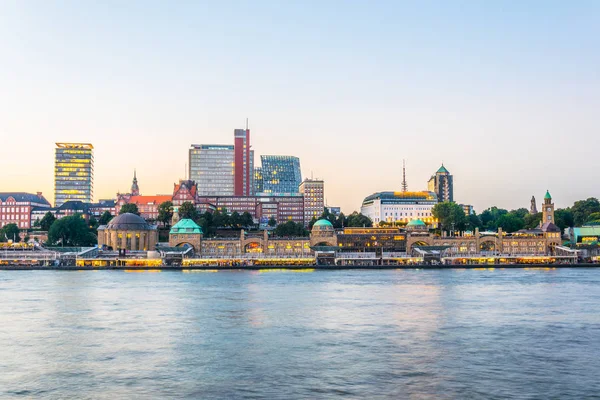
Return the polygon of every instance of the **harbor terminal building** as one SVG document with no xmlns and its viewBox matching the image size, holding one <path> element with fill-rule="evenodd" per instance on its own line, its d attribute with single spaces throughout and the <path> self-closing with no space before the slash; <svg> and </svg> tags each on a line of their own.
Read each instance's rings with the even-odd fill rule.
<svg viewBox="0 0 600 400">
<path fill-rule="evenodd" d="M 432 208 L 438 203 L 438 199 L 435 193 L 431 191 L 420 191 L 418 192 L 378 192 L 366 197 L 363 202 L 361 208 L 361 213 L 370 218 L 374 225 L 378 225 L 380 222 L 393 223 L 401 222 L 406 223 L 415 220 L 419 220 L 430 226 L 435 223 L 432 213 Z"/>
</svg>

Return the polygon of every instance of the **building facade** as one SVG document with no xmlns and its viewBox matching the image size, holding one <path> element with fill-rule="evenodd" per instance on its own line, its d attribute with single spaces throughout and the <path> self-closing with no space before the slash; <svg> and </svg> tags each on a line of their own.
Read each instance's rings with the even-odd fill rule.
<svg viewBox="0 0 600 400">
<path fill-rule="evenodd" d="M 197 182 L 199 195 L 204 196 L 229 196 L 234 195 L 234 176 L 235 170 L 234 149 L 234 145 L 216 145 L 207 144 L 203 145 L 192 145 L 189 151 L 189 179 Z"/>
<path fill-rule="evenodd" d="M 453 189 L 453 177 L 443 164 L 430 179 L 428 182 L 428 190 L 436 194 L 439 202 L 454 202 Z"/>
<path fill-rule="evenodd" d="M 250 196 L 253 191 L 254 163 L 253 157 L 254 153 L 251 152 L 250 137 L 250 129 L 234 129 L 234 196 Z"/>
<path fill-rule="evenodd" d="M 422 192 L 379 192 L 366 197 L 363 202 L 361 208 L 361 213 L 371 219 L 376 226 L 379 222 L 393 223 L 406 223 L 418 219 L 430 225 L 436 223 L 432 213 L 432 209 L 438 202 L 436 194 L 430 191 L 424 191 Z"/>
<path fill-rule="evenodd" d="M 67 201 L 72 200 L 77 200 L 90 203 L 93 201 L 93 175 L 94 171 L 93 166 L 94 161 L 93 154 L 93 147 L 91 144 L 79 143 L 56 143 L 55 156 L 55 207 L 58 207 Z"/>
<path fill-rule="evenodd" d="M 158 208 L 163 202 L 172 201 L 172 196 L 168 195 L 163 195 L 147 196 L 143 195 L 133 196 L 128 196 L 118 195 L 118 197 L 115 209 L 116 214 L 118 215 L 123 205 L 128 204 L 135 204 L 137 207 L 141 217 L 147 220 L 156 220 L 158 217 Z"/>
<path fill-rule="evenodd" d="M 6 192 L 0 194 L 0 228 L 10 224 L 16 224 L 19 229 L 30 229 L 36 221 L 32 215 L 34 210 L 39 210 L 44 214 L 51 209 L 51 205 L 43 196 L 41 192 L 34 194 L 19 192 Z"/>
<path fill-rule="evenodd" d="M 261 161 L 262 185 L 262 193 L 298 193 L 300 184 L 302 181 L 299 158 L 291 156 L 279 156 L 267 155 L 261 157 Z"/>
<path fill-rule="evenodd" d="M 325 210 L 324 181 L 318 180 L 306 179 L 300 184 L 299 189 L 301 195 L 302 193 L 304 200 L 304 224 L 308 226 L 308 225 L 313 218 L 319 219 Z"/>
<path fill-rule="evenodd" d="M 259 196 L 224 196 L 198 197 L 197 209 L 205 205 L 212 205 L 215 209 L 229 213 L 236 212 L 240 214 L 247 212 L 252 216 L 254 220 L 260 223 L 266 223 L 270 218 L 274 218 L 278 223 L 289 221 L 293 221 L 297 223 L 304 223 L 304 197 L 300 194 L 289 194 L 285 195 Z"/>
<path fill-rule="evenodd" d="M 114 218 L 106 225 L 98 226 L 98 245 L 101 247 L 107 247 L 116 250 L 124 249 L 130 251 L 153 251 L 158 243 L 158 232 L 156 226 L 148 224 L 142 217 L 129 213 L 125 213 Z"/>
</svg>

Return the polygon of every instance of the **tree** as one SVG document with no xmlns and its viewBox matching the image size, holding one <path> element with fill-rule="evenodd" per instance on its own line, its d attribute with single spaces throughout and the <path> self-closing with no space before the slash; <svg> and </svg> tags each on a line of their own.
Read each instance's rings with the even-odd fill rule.
<svg viewBox="0 0 600 400">
<path fill-rule="evenodd" d="M 101 216 L 99 220 L 99 225 L 107 225 L 113 217 L 110 213 L 109 211 L 105 211 Z"/>
<path fill-rule="evenodd" d="M 54 222 L 51 227 L 48 234 L 48 242 L 54 245 L 59 245 L 67 247 L 72 246 L 91 246 L 96 244 L 96 238 L 90 230 L 85 220 L 78 213 L 77 215 L 64 217 Z"/>
<path fill-rule="evenodd" d="M 576 201 L 570 211 L 572 212 L 573 217 L 575 226 L 581 226 L 585 224 L 589 220 L 589 216 L 594 213 L 600 212 L 600 202 L 595 198 L 589 198 L 585 200 Z"/>
<path fill-rule="evenodd" d="M 158 206 L 158 215 L 157 220 L 160 222 L 165 226 L 167 226 L 171 223 L 173 215 L 173 203 L 170 201 L 165 201 Z"/>
<path fill-rule="evenodd" d="M 13 223 L 5 225 L 1 230 L 0 228 L 0 241 L 5 242 L 9 240 L 11 240 L 16 243 L 20 241 L 21 239 L 19 235 L 19 229 L 17 225 Z"/>
<path fill-rule="evenodd" d="M 180 219 L 190 219 L 194 220 L 198 218 L 198 213 L 196 209 L 192 203 L 187 201 L 180 206 L 178 211 Z"/>
<path fill-rule="evenodd" d="M 119 212 L 119 216 L 120 215 L 127 213 L 131 213 L 139 216 L 140 214 L 137 205 L 132 203 L 127 203 L 129 204 L 124 204 L 121 208 Z"/>
<path fill-rule="evenodd" d="M 88 223 L 89 227 L 95 231 L 96 231 L 99 225 L 98 221 L 93 215 L 89 217 Z"/>
<path fill-rule="evenodd" d="M 575 226 L 573 212 L 572 214 L 571 209 L 567 208 L 568 209 L 559 209 L 555 211 L 555 223 L 563 232 L 565 228 Z M 587 217 L 591 219 L 594 214 L 598 214 L 600 217 L 600 213 L 592 213 Z"/>
<path fill-rule="evenodd" d="M 278 224 L 277 223 L 274 217 L 272 216 L 271 216 L 268 221 L 268 226 L 270 227 L 274 227 Z"/>
<path fill-rule="evenodd" d="M 371 219 L 366 216 L 355 211 L 356 212 L 354 212 L 348 216 L 345 226 L 350 227 L 372 227 L 373 225 Z"/>
<path fill-rule="evenodd" d="M 467 218 L 467 227 L 473 231 L 477 228 L 482 229 L 483 225 L 480 217 L 475 213 L 471 214 L 469 214 Z"/>
<path fill-rule="evenodd" d="M 524 218 L 525 228 L 528 229 L 533 229 L 539 226 L 542 219 L 542 213 L 537 212 L 539 213 L 533 214 L 527 214 Z"/>
<path fill-rule="evenodd" d="M 55 216 L 50 212 L 47 212 L 41 220 L 40 223 L 40 228 L 44 231 L 49 231 L 49 230 L 51 226 L 56 220 Z"/>
<path fill-rule="evenodd" d="M 249 229 L 250 228 L 254 226 L 254 221 L 251 214 L 247 212 L 244 212 L 241 216 L 241 225 Z"/>
<path fill-rule="evenodd" d="M 453 202 L 443 202 L 435 205 L 432 209 L 432 215 L 440 222 L 440 229 L 450 232 L 452 230 L 464 231 L 466 229 L 467 219 L 461 206 Z"/>
<path fill-rule="evenodd" d="M 301 237 L 308 236 L 309 232 L 306 229 L 302 223 L 297 223 L 293 221 L 286 221 L 286 222 L 278 225 L 273 233 L 277 236 L 284 237 Z"/>
<path fill-rule="evenodd" d="M 241 218 L 240 214 L 236 211 L 234 211 L 230 216 L 229 225 L 233 228 L 239 228 L 241 225 Z"/>
<path fill-rule="evenodd" d="M 312 228 L 317 221 L 317 218 L 313 216 L 313 217 L 310 221 L 308 225 L 308 229 L 311 230 L 312 230 Z"/>
<path fill-rule="evenodd" d="M 524 220 L 520 218 L 518 214 L 510 212 L 512 213 L 505 214 L 500 217 L 497 222 L 499 227 L 501 227 L 503 231 L 510 233 L 517 231 L 523 228 L 525 224 Z"/>
</svg>

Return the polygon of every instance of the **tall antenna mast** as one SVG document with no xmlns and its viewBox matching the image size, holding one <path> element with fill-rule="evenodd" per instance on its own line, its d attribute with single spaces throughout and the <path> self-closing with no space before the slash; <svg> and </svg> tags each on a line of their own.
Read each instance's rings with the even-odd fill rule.
<svg viewBox="0 0 600 400">
<path fill-rule="evenodd" d="M 408 189 L 406 178 L 405 160 L 403 158 L 403 175 L 402 188 L 402 192 L 407 192 L 407 187 Z"/>
</svg>

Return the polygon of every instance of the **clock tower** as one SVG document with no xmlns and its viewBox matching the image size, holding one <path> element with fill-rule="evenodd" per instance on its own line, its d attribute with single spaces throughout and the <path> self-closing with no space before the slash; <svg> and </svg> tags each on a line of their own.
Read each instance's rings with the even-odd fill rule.
<svg viewBox="0 0 600 400">
<path fill-rule="evenodd" d="M 543 215 L 542 222 L 541 220 L 542 225 L 546 223 L 550 223 L 554 224 L 555 223 L 554 212 L 554 205 L 552 202 L 552 198 L 549 192 L 550 191 L 547 191 L 544 197 L 543 210 Z"/>
</svg>

